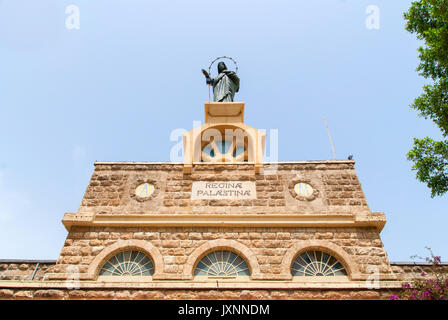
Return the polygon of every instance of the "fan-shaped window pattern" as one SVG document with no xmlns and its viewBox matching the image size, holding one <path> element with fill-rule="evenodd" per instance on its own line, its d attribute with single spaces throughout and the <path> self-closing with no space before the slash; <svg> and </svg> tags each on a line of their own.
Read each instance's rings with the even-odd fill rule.
<svg viewBox="0 0 448 320">
<path fill-rule="evenodd" d="M 128 251 L 124 251 L 117 254 L 110 258 L 103 266 L 100 271 L 99 276 L 151 276 L 154 272 L 154 265 L 152 259 L 142 252 L 134 250 L 130 250 Z"/>
<path fill-rule="evenodd" d="M 348 275 L 344 267 L 341 262 L 331 255 L 325 252 L 319 251 L 307 251 L 298 256 L 294 262 L 292 266 L 291 272 L 293 276 L 343 276 Z"/>
<path fill-rule="evenodd" d="M 250 276 L 250 271 L 246 262 L 241 257 L 234 253 L 230 251 L 222 251 L 215 251 L 210 253 L 201 259 L 197 266 L 196 266 L 194 274 L 198 276 L 222 277 Z"/>
<path fill-rule="evenodd" d="M 246 161 L 245 156 L 246 149 L 244 143 L 238 142 L 235 140 L 228 141 L 213 141 L 209 144 L 204 147 L 202 151 L 202 162 L 222 162 L 220 161 L 229 162 L 241 162 Z"/>
</svg>

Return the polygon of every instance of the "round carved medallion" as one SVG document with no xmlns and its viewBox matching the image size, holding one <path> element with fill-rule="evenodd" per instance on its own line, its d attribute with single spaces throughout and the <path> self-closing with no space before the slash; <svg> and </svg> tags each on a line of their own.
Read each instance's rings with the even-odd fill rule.
<svg viewBox="0 0 448 320">
<path fill-rule="evenodd" d="M 313 195 L 314 190 L 309 184 L 302 182 L 300 182 L 296 184 L 295 183 L 294 190 L 298 196 L 305 197 L 309 197 Z"/>
<path fill-rule="evenodd" d="M 131 198 L 132 198 L 140 202 L 148 200 L 156 196 L 158 192 L 158 186 L 156 182 L 151 180 L 141 179 L 137 179 L 136 183 L 135 181 L 133 188 L 131 185 L 130 194 Z"/>
<path fill-rule="evenodd" d="M 289 189 L 291 194 L 295 199 L 303 201 L 311 201 L 317 198 L 319 191 L 314 187 L 310 181 L 306 181 L 300 180 L 295 179 L 289 183 Z"/>
<path fill-rule="evenodd" d="M 155 189 L 154 185 L 149 183 L 142 183 L 144 184 L 140 184 L 135 190 L 135 195 L 141 198 L 148 198 L 154 193 Z"/>
</svg>

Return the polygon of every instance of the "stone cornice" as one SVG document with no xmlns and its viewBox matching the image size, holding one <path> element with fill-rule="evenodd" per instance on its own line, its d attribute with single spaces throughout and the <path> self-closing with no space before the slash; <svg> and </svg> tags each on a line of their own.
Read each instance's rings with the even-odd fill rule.
<svg viewBox="0 0 448 320">
<path fill-rule="evenodd" d="M 247 227 L 376 227 L 380 233 L 386 222 L 384 213 L 380 212 L 364 214 L 352 215 L 354 214 L 339 214 L 335 215 L 311 214 L 297 215 L 269 214 L 263 215 L 259 214 L 249 215 L 197 214 L 193 215 L 189 214 L 137 215 L 126 214 L 120 215 L 105 214 L 89 215 L 73 213 L 66 213 L 62 221 L 68 231 L 73 226 L 180 226 L 190 226 Z"/>
</svg>

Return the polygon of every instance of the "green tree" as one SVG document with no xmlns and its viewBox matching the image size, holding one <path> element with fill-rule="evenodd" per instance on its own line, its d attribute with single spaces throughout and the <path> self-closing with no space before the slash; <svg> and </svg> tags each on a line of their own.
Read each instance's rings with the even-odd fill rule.
<svg viewBox="0 0 448 320">
<path fill-rule="evenodd" d="M 406 30 L 416 34 L 417 38 L 424 41 L 424 45 L 418 49 L 420 61 L 417 70 L 421 76 L 433 80 L 432 84 L 423 87 L 423 93 L 410 105 L 420 113 L 418 115 L 431 120 L 440 128 L 444 141 L 436 141 L 428 137 L 422 139 L 414 138 L 414 145 L 407 155 L 408 160 L 415 162 L 412 169 L 416 171 L 417 179 L 426 183 L 431 190 L 431 197 L 443 195 L 448 191 L 448 142 L 447 138 L 448 132 L 448 0 L 421 0 L 412 2 L 410 9 L 404 15 L 406 22 Z"/>
</svg>

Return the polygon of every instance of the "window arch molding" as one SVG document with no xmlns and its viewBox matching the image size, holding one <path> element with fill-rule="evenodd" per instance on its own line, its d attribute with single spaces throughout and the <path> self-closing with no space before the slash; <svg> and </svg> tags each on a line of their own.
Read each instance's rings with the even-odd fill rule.
<svg viewBox="0 0 448 320">
<path fill-rule="evenodd" d="M 142 252 L 149 256 L 152 260 L 154 265 L 154 272 L 151 278 L 155 278 L 159 277 L 162 272 L 163 268 L 163 259 L 161 254 L 158 249 L 148 242 L 143 240 L 118 240 L 117 242 L 103 249 L 94 259 L 91 263 L 88 269 L 88 278 L 93 279 L 97 278 L 102 267 L 111 257 L 120 252 L 128 250 L 137 250 Z"/>
<path fill-rule="evenodd" d="M 360 273 L 356 263 L 354 260 L 345 250 L 331 242 L 323 240 L 307 240 L 305 241 L 301 241 L 291 246 L 286 253 L 282 261 L 282 275 L 291 274 L 291 268 L 296 258 L 300 255 L 305 252 L 314 250 L 323 251 L 335 257 L 345 267 L 349 280 L 359 280 L 364 279 Z"/>
<path fill-rule="evenodd" d="M 233 240 L 221 239 L 213 240 L 203 244 L 192 252 L 187 261 L 184 267 L 183 274 L 184 279 L 194 279 L 194 271 L 196 266 L 203 257 L 210 253 L 214 251 L 225 250 L 231 251 L 239 255 L 243 259 L 244 259 L 248 266 L 250 271 L 250 279 L 260 279 L 261 275 L 260 268 L 256 257 L 254 253 L 247 247 L 241 243 L 237 241 Z"/>
</svg>

